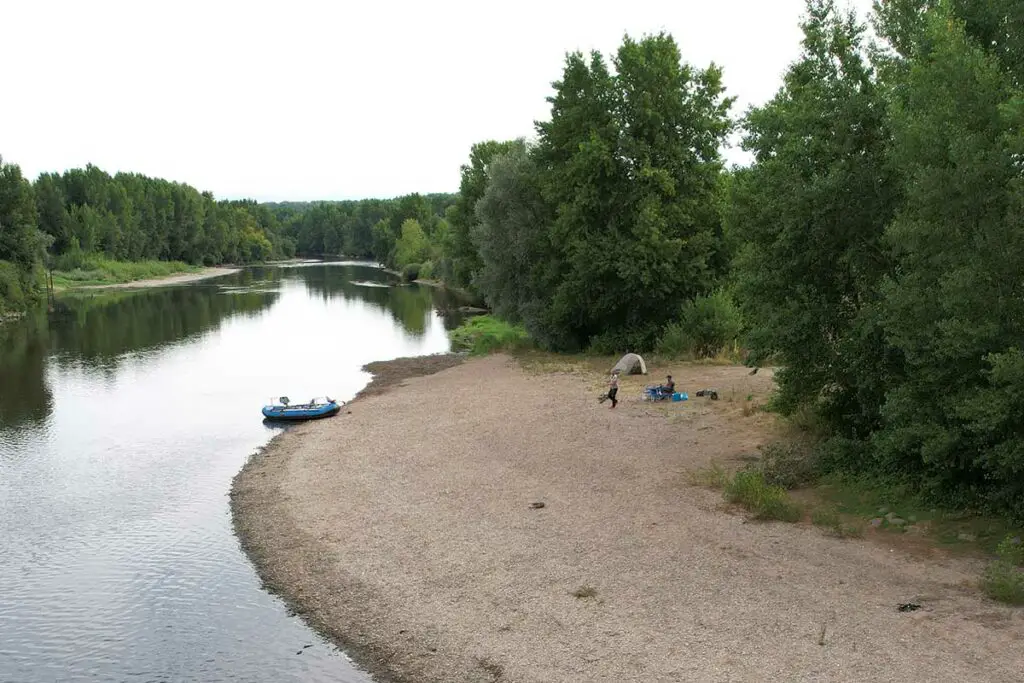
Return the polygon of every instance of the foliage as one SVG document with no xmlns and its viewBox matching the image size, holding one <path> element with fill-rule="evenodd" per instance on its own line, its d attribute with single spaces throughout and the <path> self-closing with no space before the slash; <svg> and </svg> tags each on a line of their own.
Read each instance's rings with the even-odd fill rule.
<svg viewBox="0 0 1024 683">
<path fill-rule="evenodd" d="M 768 484 L 788 489 L 793 489 L 813 483 L 820 474 L 814 450 L 808 444 L 792 441 L 770 443 L 760 448 L 761 456 L 756 469 L 761 473 Z"/>
<path fill-rule="evenodd" d="M 832 507 L 821 507 L 813 510 L 811 514 L 811 520 L 814 525 L 825 529 L 832 535 L 839 538 L 844 538 L 859 537 L 863 535 L 863 527 L 845 523 L 842 517 L 836 509 Z"/>
<path fill-rule="evenodd" d="M 40 276 L 38 264 L 49 241 L 37 228 L 38 221 L 32 186 L 22 175 L 18 165 L 6 164 L 0 157 L 0 313 L 20 311 L 40 296 Z"/>
<path fill-rule="evenodd" d="M 492 316 L 485 315 L 473 317 L 449 333 L 454 350 L 467 351 L 474 355 L 480 355 L 498 351 L 513 351 L 531 347 L 531 340 L 523 326 L 511 324 Z"/>
<path fill-rule="evenodd" d="M 420 277 L 421 268 L 421 264 L 415 263 L 410 263 L 403 266 L 402 275 L 403 279 L 407 282 L 412 282 L 416 280 Z"/>
<path fill-rule="evenodd" d="M 862 29 L 851 15 L 841 15 L 830 0 L 813 0 L 809 3 L 802 57 L 786 73 L 782 90 L 768 104 L 747 113 L 744 147 L 755 155 L 755 165 L 735 174 L 728 211 L 729 228 L 744 240 L 736 266 L 738 292 L 749 327 L 754 363 L 776 353 L 784 366 L 777 374 L 780 407 L 787 413 L 807 401 L 822 401 L 821 411 L 848 415 L 857 408 L 865 411 L 844 425 L 861 434 L 877 425 L 887 359 L 869 305 L 878 298 L 878 282 L 890 262 L 879 246 L 885 226 L 893 215 L 899 190 L 885 148 L 889 135 L 884 115 L 884 98 L 861 46 Z M 866 377 L 878 377 L 876 386 L 863 382 Z"/>
<path fill-rule="evenodd" d="M 538 169 L 525 142 L 513 146 L 509 152 L 494 159 L 489 167 L 490 181 L 484 194 L 475 205 L 479 223 L 475 226 L 473 237 L 479 245 L 480 266 L 474 283 L 496 315 L 514 322 L 523 322 L 534 336 L 545 329 L 545 292 L 549 291 L 554 248 L 549 233 L 550 209 L 543 200 Z"/>
<path fill-rule="evenodd" d="M 187 185 L 123 172 L 112 176 L 89 164 L 85 169 L 73 169 L 62 174 L 42 174 L 35 183 L 39 228 L 52 238 L 52 254 L 58 257 L 79 251 L 122 261 L 162 260 L 202 264 L 255 262 L 292 253 L 291 246 L 280 236 L 278 223 L 267 209 L 251 201 L 216 201 L 210 193 L 202 193 Z"/>
<path fill-rule="evenodd" d="M 0 261 L 0 316 L 8 312 L 18 312 L 27 307 L 27 297 L 23 284 L 24 271 L 12 262 L 8 261 Z"/>
<path fill-rule="evenodd" d="M 715 356 L 723 349 L 737 340 L 743 329 L 742 314 L 729 293 L 723 290 L 719 290 L 711 294 L 699 296 L 683 305 L 679 319 L 669 324 L 658 341 L 657 351 L 661 354 L 672 357 L 706 358 Z"/>
<path fill-rule="evenodd" d="M 871 439 L 881 466 L 911 471 L 933 495 L 954 500 L 983 496 L 990 504 L 1024 513 L 1024 444 L 1019 437 L 1024 426 L 1024 360 L 1018 350 L 1024 329 L 1024 293 L 1019 275 L 1024 258 L 1024 182 L 1020 174 L 1020 154 L 1024 149 L 1022 92 L 991 48 L 971 37 L 962 23 L 943 4 L 924 18 L 915 58 L 899 72 L 891 113 L 893 133 L 891 156 L 905 179 L 906 200 L 885 234 L 897 266 L 884 282 L 880 317 L 889 343 L 900 351 L 906 370 L 890 382 L 883 408 L 884 425 Z"/>
<path fill-rule="evenodd" d="M 803 512 L 799 506 L 791 500 L 786 491 L 781 487 L 768 484 L 761 472 L 754 470 L 741 470 L 735 474 L 727 484 L 724 493 L 728 501 L 739 505 L 750 511 L 756 519 L 795 522 L 802 518 Z"/>
<path fill-rule="evenodd" d="M 1002 541 L 997 551 L 998 558 L 987 567 L 982 580 L 982 588 L 988 596 L 996 600 L 1010 604 L 1019 605 L 1024 605 L 1024 546 L 1021 542 L 1021 537 L 1007 537 Z"/>
<path fill-rule="evenodd" d="M 483 265 L 481 260 L 480 246 L 476 237 L 478 221 L 476 209 L 477 202 L 482 198 L 491 181 L 488 168 L 493 160 L 525 145 L 522 140 L 504 142 L 488 141 L 475 144 L 471 147 L 469 163 L 462 166 L 459 193 L 446 215 L 450 231 L 443 246 L 447 259 L 447 266 L 444 274 L 447 280 L 456 287 L 467 288 L 473 287 Z"/>
<path fill-rule="evenodd" d="M 419 265 L 428 255 L 428 243 L 427 238 L 420 224 L 414 219 L 410 218 L 403 221 L 399 237 L 395 245 L 395 265 L 401 268 L 414 263 Z"/>
<path fill-rule="evenodd" d="M 714 489 L 724 489 L 730 481 L 730 475 L 718 462 L 712 462 L 707 467 L 699 468 L 691 473 L 691 480 L 694 485 Z"/>
<path fill-rule="evenodd" d="M 534 146 L 520 140 L 474 147 L 457 203 L 449 215 L 454 239 L 477 245 L 479 260 L 472 281 L 496 314 L 524 324 L 532 337 L 545 347 L 560 350 L 591 348 L 612 351 L 649 349 L 684 302 L 710 289 L 716 271 L 715 256 L 722 251 L 720 209 L 721 189 L 719 147 L 731 127 L 727 114 L 732 101 L 724 96 L 720 70 L 713 65 L 702 70 L 684 63 L 672 37 L 661 34 L 637 40 L 626 37 L 609 66 L 601 54 L 570 54 L 551 98 L 551 120 L 537 124 L 538 139 Z M 471 204 L 477 218 L 467 238 L 454 234 L 464 229 Z M 459 255 L 453 263 L 470 264 L 473 259 Z"/>
<path fill-rule="evenodd" d="M 278 202 L 264 205 L 280 224 L 282 236 L 292 242 L 299 253 L 311 255 L 340 255 L 362 259 L 372 259 L 387 266 L 399 268 L 406 264 L 398 262 L 396 248 L 402 234 L 402 225 L 407 220 L 413 219 L 419 224 L 428 243 L 427 252 L 415 258 L 424 260 L 429 256 L 441 256 L 448 231 L 443 215 L 454 199 L 450 194 L 412 194 L 391 200 L 373 199 L 327 202 Z"/>
<path fill-rule="evenodd" d="M 555 83 L 550 122 L 538 123 L 538 143 L 533 153 L 540 170 L 542 194 L 554 219 L 550 226 L 551 241 L 556 247 L 552 297 L 546 297 L 535 336 L 553 348 L 580 349 L 600 335 L 628 330 L 631 337 L 649 346 L 682 303 L 707 289 L 719 220 L 716 198 L 720 170 L 719 147 L 730 127 L 727 113 L 732 100 L 724 97 L 720 70 L 713 65 L 702 71 L 684 63 L 674 39 L 662 33 L 635 41 L 627 36 L 613 59 L 614 74 L 599 53 L 568 55 L 562 79 Z"/>
<path fill-rule="evenodd" d="M 53 282 L 56 287 L 120 283 L 163 277 L 177 273 L 195 271 L 197 267 L 178 261 L 149 261 L 127 262 L 117 261 L 94 254 L 79 254 L 68 254 L 57 258 L 54 265 Z"/>
<path fill-rule="evenodd" d="M 862 46 L 863 27 L 828 0 L 809 0 L 803 54 L 786 74 L 783 88 L 771 102 L 746 114 L 744 146 L 754 154 L 754 164 L 733 174 L 726 183 L 724 236 L 737 255 L 733 277 L 747 324 L 753 362 L 772 355 L 780 360 L 778 406 L 785 414 L 812 410 L 826 430 L 818 461 L 823 468 L 883 476 L 906 483 L 928 499 L 952 506 L 977 506 L 1024 516 L 1024 447 L 1019 436 L 1024 430 L 1024 300 L 1019 273 L 1024 262 L 1024 181 L 1020 173 L 1024 142 L 1024 92 L 1020 78 L 1024 49 L 1018 2 L 900 0 L 876 6 L 875 27 L 884 44 L 869 52 Z"/>
</svg>

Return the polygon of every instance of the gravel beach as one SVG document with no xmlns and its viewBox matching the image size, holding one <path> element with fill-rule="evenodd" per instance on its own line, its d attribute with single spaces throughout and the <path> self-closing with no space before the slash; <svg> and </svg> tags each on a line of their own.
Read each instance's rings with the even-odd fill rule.
<svg viewBox="0 0 1024 683">
<path fill-rule="evenodd" d="M 741 681 L 1021 681 L 1024 676 L 1024 612 L 988 602 L 975 588 L 981 564 L 935 551 L 908 553 L 892 543 L 835 539 L 808 525 L 750 522 L 723 507 L 721 493 L 692 486 L 690 472 L 712 460 L 736 463 L 772 436 L 772 416 L 745 408 L 747 396 L 763 402 L 771 386 L 771 373 L 732 366 L 653 367 L 651 377 L 623 379 L 618 409 L 596 402 L 603 377 L 579 368 L 524 368 L 506 355 L 460 362 L 432 361 L 437 374 L 393 373 L 390 391 L 369 391 L 335 419 L 293 427 L 252 458 L 233 483 L 232 506 L 238 535 L 267 586 L 384 683 Z M 661 381 L 667 369 L 690 401 L 654 405 L 639 400 L 641 385 Z M 700 387 L 717 387 L 722 400 L 711 402 L 693 396 Z M 919 602 L 917 612 L 899 612 L 898 603 Z"/>
<path fill-rule="evenodd" d="M 198 272 L 175 274 L 164 277 L 111 284 L 78 286 L 73 288 L 79 290 L 122 289 L 139 289 L 179 285 L 213 278 L 238 272 L 241 268 L 229 267 L 208 267 Z"/>
</svg>

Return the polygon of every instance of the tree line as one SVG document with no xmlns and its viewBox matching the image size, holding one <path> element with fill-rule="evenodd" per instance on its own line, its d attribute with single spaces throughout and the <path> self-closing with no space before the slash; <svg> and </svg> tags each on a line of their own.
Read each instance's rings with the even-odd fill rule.
<svg viewBox="0 0 1024 683">
<path fill-rule="evenodd" d="M 59 174 L 43 173 L 32 183 L 23 177 L 17 165 L 0 162 L 0 308 L 21 309 L 40 296 L 43 265 L 73 271 L 95 255 L 119 261 L 180 261 L 192 264 L 247 263 L 294 255 L 294 247 L 269 209 L 252 201 L 218 201 L 209 193 L 201 192 L 187 185 L 130 173 L 108 174 L 93 165 Z"/>
<path fill-rule="evenodd" d="M 346 201 L 296 202 L 281 202 L 266 205 L 282 226 L 282 233 L 294 244 L 298 254 L 321 256 L 344 256 L 360 259 L 369 259 L 395 269 L 406 271 L 411 278 L 441 276 L 447 252 L 448 224 L 445 218 L 446 211 L 456 198 L 451 194 L 414 194 L 391 199 L 370 199 Z"/>
<path fill-rule="evenodd" d="M 446 279 L 477 290 L 499 316 L 523 324 L 538 344 L 556 350 L 714 352 L 735 338 L 749 351 L 748 363 L 778 365 L 778 409 L 815 415 L 825 436 L 817 452 L 821 468 L 883 476 L 948 504 L 1024 513 L 1024 140 L 1024 13 L 1013 0 L 889 0 L 875 5 L 871 40 L 865 24 L 830 0 L 809 0 L 802 24 L 803 48 L 773 99 L 732 121 L 718 68 L 686 65 L 670 35 L 626 38 L 614 56 L 570 54 L 553 89 L 550 120 L 536 124 L 535 139 L 480 143 L 472 149 L 455 203 L 447 212 Z M 718 151 L 735 125 L 754 160 L 745 167 L 724 169 Z"/>
<path fill-rule="evenodd" d="M 44 265 L 63 271 L 83 267 L 92 255 L 120 261 L 179 261 L 191 264 L 252 263 L 297 255 L 340 256 L 373 260 L 393 268 L 405 269 L 411 277 L 430 277 L 436 262 L 439 274 L 444 263 L 448 239 L 445 211 L 456 200 L 453 194 L 413 194 L 393 199 L 370 199 L 353 201 L 260 203 L 250 200 L 215 200 L 213 195 L 184 184 L 129 173 L 108 174 L 93 165 L 59 174 L 43 172 L 33 183 L 23 177 L 19 167 L 0 160 L 0 312 L 23 310 L 41 297 Z"/>
<path fill-rule="evenodd" d="M 1013 0 L 888 0 L 875 4 L 871 39 L 865 24 L 830 0 L 807 0 L 801 50 L 773 99 L 734 118 L 720 68 L 687 64 L 671 35 L 626 37 L 614 55 L 570 53 L 549 99 L 552 111 L 530 140 L 482 141 L 471 148 L 457 194 L 309 204 L 243 205 L 274 250 L 371 258 L 414 277 L 434 277 L 478 294 L 500 317 L 523 325 L 537 343 L 551 350 L 713 354 L 730 341 L 743 344 L 750 363 L 779 365 L 777 405 L 782 412 L 815 414 L 826 436 L 819 453 L 823 467 L 884 475 L 951 504 L 988 506 L 1024 515 L 1024 336 L 1024 230 L 1024 37 L 1021 4 Z M 30 267 L 37 252 L 61 233 L 44 210 L 47 194 L 21 180 L 15 166 L 0 172 L 0 259 Z M 91 248 L 121 245 L 124 253 L 200 259 L 226 251 L 187 248 L 207 238 L 206 221 L 178 223 L 166 217 L 151 233 L 112 240 L 97 226 Z M 719 150 L 735 129 L 754 160 L 744 167 L 726 169 Z M 79 226 L 84 205 L 61 179 L 67 226 Z M 107 213 L 119 213 L 107 195 Z"/>
</svg>

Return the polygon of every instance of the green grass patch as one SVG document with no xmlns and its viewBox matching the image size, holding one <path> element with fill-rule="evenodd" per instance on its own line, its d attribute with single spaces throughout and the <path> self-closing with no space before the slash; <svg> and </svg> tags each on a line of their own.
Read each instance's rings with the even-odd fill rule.
<svg viewBox="0 0 1024 683">
<path fill-rule="evenodd" d="M 1024 605 L 1024 545 L 1020 536 L 1013 537 L 1007 536 L 999 545 L 997 549 L 997 558 L 986 570 L 982 580 L 982 588 L 989 597 L 998 601 L 1014 605 Z"/>
<path fill-rule="evenodd" d="M 755 470 L 741 470 L 735 474 L 725 487 L 724 494 L 727 501 L 739 505 L 752 512 L 755 519 L 799 522 L 803 515 L 803 510 L 789 495 L 784 489 L 767 483 L 762 473 Z"/>
<path fill-rule="evenodd" d="M 150 261 L 128 262 L 113 260 L 94 255 L 87 255 L 78 260 L 74 267 L 66 270 L 54 270 L 53 275 L 54 286 L 58 288 L 68 288 L 109 284 L 117 284 L 164 277 L 180 273 L 197 272 L 202 268 L 177 261 Z"/>
<path fill-rule="evenodd" d="M 467 351 L 474 355 L 482 355 L 498 351 L 514 351 L 532 347 L 532 341 L 523 326 L 509 323 L 489 315 L 481 315 L 470 319 L 449 333 L 454 351 Z"/>
<path fill-rule="evenodd" d="M 825 530 L 832 535 L 841 538 L 846 538 L 859 537 L 863 535 L 863 528 L 855 524 L 848 524 L 838 510 L 833 507 L 827 506 L 815 509 L 811 512 L 811 518 L 812 524 Z"/>
<path fill-rule="evenodd" d="M 831 475 L 822 479 L 814 491 L 818 498 L 836 508 L 842 515 L 866 520 L 881 519 L 881 528 L 888 528 L 891 516 L 905 521 L 905 526 L 917 525 L 926 529 L 927 536 L 948 550 L 982 550 L 988 553 L 995 553 L 1002 539 L 1021 535 L 1023 530 L 1009 519 L 986 515 L 973 511 L 943 509 L 927 502 L 910 488 L 899 483 L 870 478 Z"/>
</svg>

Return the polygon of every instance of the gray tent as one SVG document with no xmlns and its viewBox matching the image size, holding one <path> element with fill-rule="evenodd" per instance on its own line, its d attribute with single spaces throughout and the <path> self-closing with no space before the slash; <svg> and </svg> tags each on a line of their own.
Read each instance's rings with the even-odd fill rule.
<svg viewBox="0 0 1024 683">
<path fill-rule="evenodd" d="M 613 368 L 613 373 L 616 369 L 622 374 L 647 374 L 647 370 L 645 362 L 641 356 L 633 353 L 630 353 L 623 356 Z"/>
</svg>

